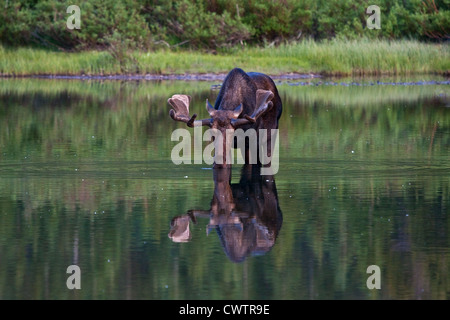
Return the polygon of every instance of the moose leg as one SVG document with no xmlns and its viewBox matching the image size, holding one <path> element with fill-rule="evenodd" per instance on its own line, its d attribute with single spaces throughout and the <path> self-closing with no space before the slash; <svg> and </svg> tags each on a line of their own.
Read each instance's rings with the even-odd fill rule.
<svg viewBox="0 0 450 320">
<path fill-rule="evenodd" d="M 248 138 L 244 140 L 244 145 L 242 146 L 241 144 L 239 148 L 241 153 L 242 159 L 244 160 L 244 164 L 250 164 L 250 151 Z M 235 145 L 237 145 L 236 140 L 235 141 Z"/>
<path fill-rule="evenodd" d="M 276 150 L 276 145 L 277 139 L 278 129 L 260 129 L 258 136 L 258 163 L 265 167 L 271 167 L 272 159 Z"/>
</svg>

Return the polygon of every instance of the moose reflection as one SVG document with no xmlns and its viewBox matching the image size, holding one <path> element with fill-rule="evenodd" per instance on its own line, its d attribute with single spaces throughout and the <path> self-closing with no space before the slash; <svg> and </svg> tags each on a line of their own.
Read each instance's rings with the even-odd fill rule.
<svg viewBox="0 0 450 320">
<path fill-rule="evenodd" d="M 172 218 L 169 236 L 174 242 L 186 242 L 191 239 L 190 222 L 197 224 L 199 218 L 209 219 L 207 226 L 207 235 L 214 229 L 217 233 L 224 250 L 231 261 L 236 262 L 242 262 L 250 255 L 261 255 L 267 253 L 274 245 L 282 224 L 282 213 L 279 206 L 275 181 L 273 175 L 260 175 L 261 166 L 245 164 L 242 169 L 239 183 L 231 184 L 231 168 L 213 168 L 214 191 L 209 210 L 190 210 L 185 214 Z"/>
</svg>

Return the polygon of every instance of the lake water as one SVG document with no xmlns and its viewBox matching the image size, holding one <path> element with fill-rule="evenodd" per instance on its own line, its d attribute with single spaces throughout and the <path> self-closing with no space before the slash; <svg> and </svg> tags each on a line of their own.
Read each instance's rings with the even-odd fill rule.
<svg viewBox="0 0 450 320">
<path fill-rule="evenodd" d="M 178 92 L 192 95 L 191 111 L 206 119 L 205 98 L 214 101 L 221 81 L 93 81 L 50 79 L 0 79 L 0 299 L 394 299 L 450 299 L 450 85 L 442 79 L 381 79 L 321 79 L 279 80 L 277 84 L 283 103 L 279 135 L 279 172 L 272 177 L 261 176 L 238 164 L 232 166 L 231 184 L 216 183 L 233 192 L 236 214 L 212 214 L 216 172 L 207 164 L 173 164 L 170 151 L 178 142 L 170 140 L 173 129 L 186 127 L 169 118 L 167 99 Z M 72 265 L 79 266 L 81 289 L 67 289 L 67 268 Z M 380 289 L 369 289 L 367 267 L 378 265 Z"/>
</svg>

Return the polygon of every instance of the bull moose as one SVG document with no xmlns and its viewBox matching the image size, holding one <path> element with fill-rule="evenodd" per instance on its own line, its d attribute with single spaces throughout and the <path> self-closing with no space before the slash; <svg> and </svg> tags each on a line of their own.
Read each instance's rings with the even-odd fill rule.
<svg viewBox="0 0 450 320">
<path fill-rule="evenodd" d="M 189 115 L 189 109 L 191 97 L 183 94 L 176 94 L 167 100 L 172 107 L 169 113 L 173 120 L 186 123 L 188 127 L 205 126 L 219 131 L 224 139 L 214 139 L 215 158 L 214 167 L 226 167 L 230 165 L 228 161 L 232 143 L 235 139 L 226 139 L 227 135 L 240 128 L 245 132 L 251 129 L 255 129 L 257 137 L 257 145 L 254 150 L 260 150 L 260 129 L 272 130 L 270 129 L 278 129 L 278 124 L 282 111 L 282 102 L 275 84 L 273 80 L 265 74 L 253 72 L 246 73 L 242 69 L 236 68 L 228 73 L 222 85 L 214 107 L 206 99 L 206 108 L 211 118 L 196 120 L 197 114 Z M 272 156 L 273 139 L 271 134 L 267 134 L 263 139 L 265 145 L 268 159 Z M 247 140 L 242 152 L 245 163 L 249 163 L 249 141 Z M 252 159 L 257 159 L 256 163 L 265 165 L 260 153 Z"/>
<path fill-rule="evenodd" d="M 274 245 L 282 224 L 282 213 L 279 205 L 274 176 L 261 176 L 259 166 L 243 164 L 239 183 L 231 184 L 231 168 L 213 168 L 214 191 L 209 210 L 190 210 L 185 214 L 173 218 L 171 222 L 171 228 L 168 236 L 175 242 L 186 242 L 191 240 L 190 221 L 197 225 L 199 217 L 209 219 L 207 226 L 207 235 L 212 230 L 216 230 L 225 253 L 232 262 L 241 262 L 251 255 L 259 255 L 267 253 Z"/>
</svg>

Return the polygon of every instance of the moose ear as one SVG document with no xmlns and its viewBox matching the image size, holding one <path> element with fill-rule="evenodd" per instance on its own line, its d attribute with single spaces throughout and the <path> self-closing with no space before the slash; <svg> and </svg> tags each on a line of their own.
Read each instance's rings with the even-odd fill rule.
<svg viewBox="0 0 450 320">
<path fill-rule="evenodd" d="M 233 110 L 233 114 L 232 115 L 233 119 L 237 119 L 242 112 L 243 111 L 243 107 L 241 103 L 240 105 Z"/>
<path fill-rule="evenodd" d="M 213 117 L 216 111 L 216 109 L 210 104 L 208 99 L 206 99 L 206 108 L 210 116 Z"/>
</svg>

